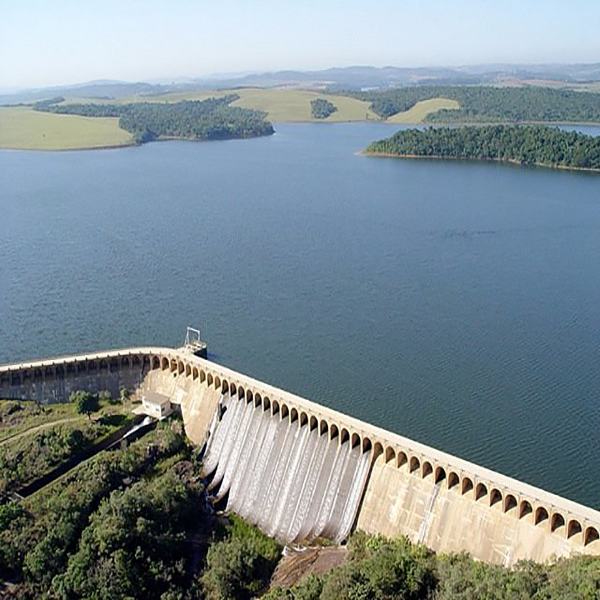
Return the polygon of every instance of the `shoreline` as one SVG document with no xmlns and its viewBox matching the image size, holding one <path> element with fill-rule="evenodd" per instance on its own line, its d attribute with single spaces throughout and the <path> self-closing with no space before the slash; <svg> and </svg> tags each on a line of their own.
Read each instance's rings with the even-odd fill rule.
<svg viewBox="0 0 600 600">
<path fill-rule="evenodd" d="M 434 155 L 402 154 L 379 152 L 370 152 L 363 150 L 357 154 L 361 156 L 406 159 L 425 159 L 472 162 L 487 162 L 504 163 L 522 167 L 533 166 L 548 169 L 596 173 L 600 173 L 600 169 L 589 168 L 561 165 L 557 165 L 541 163 L 523 163 L 515 159 L 483 158 L 476 158 L 458 157 Z"/>
<path fill-rule="evenodd" d="M 112 150 L 124 148 L 128 148 L 136 146 L 135 141 L 120 144 L 96 146 L 87 146 L 68 148 L 17 148 L 5 146 L 0 146 L 0 152 L 6 151 L 17 152 L 41 152 L 48 153 L 59 152 L 57 153 L 66 152 L 78 152 L 83 151 L 106 150 Z"/>
<path fill-rule="evenodd" d="M 87 146 L 67 148 L 17 148 L 5 146 L 0 146 L 0 152 L 5 151 L 28 152 L 60 152 L 106 150 L 112 150 L 124 148 L 139 147 L 156 142 L 183 141 L 192 142 L 215 142 L 237 140 L 249 140 L 264 137 L 269 137 L 275 134 L 275 130 L 274 132 L 265 135 L 261 135 L 242 137 L 235 137 L 219 139 L 199 139 L 180 137 L 160 137 L 156 139 L 141 143 L 136 143 L 132 138 L 130 141 L 119 144 L 95 146 Z"/>
<path fill-rule="evenodd" d="M 377 123 L 391 126 L 426 127 L 457 127 L 501 125 L 533 125 L 554 126 L 595 127 L 600 128 L 600 122 L 536 121 L 508 122 L 488 122 L 484 121 L 472 122 L 437 122 L 423 121 L 411 123 L 395 123 L 385 120 L 370 119 L 337 121 L 317 120 L 305 120 L 273 121 L 273 125 L 300 124 L 326 124 L 331 125 L 342 124 Z M 216 139 L 198 139 L 179 137 L 163 137 L 139 144 L 132 140 L 122 143 L 97 146 L 83 146 L 64 148 L 23 148 L 4 146 L 0 145 L 0 151 L 37 152 L 58 152 L 104 150 L 110 150 L 140 146 L 155 142 L 172 141 L 206 142 L 215 141 L 248 140 L 275 135 L 276 129 L 273 133 L 262 135 Z M 474 160 L 483 161 L 506 162 L 522 166 L 520 162 L 516 161 L 499 159 L 475 159 L 438 156 L 401 155 L 360 151 L 359 155 L 379 156 L 393 158 L 430 158 L 438 160 Z M 533 163 L 534 166 L 567 170 L 574 170 L 594 172 L 600 172 L 600 169 L 593 169 Z"/>
</svg>

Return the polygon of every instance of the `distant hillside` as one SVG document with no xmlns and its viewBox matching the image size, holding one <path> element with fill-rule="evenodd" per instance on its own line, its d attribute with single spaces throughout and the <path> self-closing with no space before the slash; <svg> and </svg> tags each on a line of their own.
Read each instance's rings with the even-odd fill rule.
<svg viewBox="0 0 600 600">
<path fill-rule="evenodd" d="M 355 66 L 308 71 L 291 70 L 242 74 L 223 75 L 176 81 L 168 84 L 156 84 L 145 82 L 128 82 L 104 80 L 78 84 L 26 90 L 9 94 L 0 94 L 0 104 L 10 104 L 29 103 L 57 96 L 89 98 L 118 99 L 127 96 L 164 94 L 171 92 L 186 92 L 241 87 L 303 87 L 338 90 L 385 89 L 423 84 L 450 85 L 490 85 L 501 84 L 521 85 L 525 84 L 579 86 L 591 83 L 600 83 L 600 63 L 585 64 L 570 64 L 522 65 L 498 64 L 455 67 L 393 67 Z"/>
<path fill-rule="evenodd" d="M 172 86 L 158 85 L 142 82 L 135 83 L 111 81 L 99 81 L 75 85 L 52 87 L 28 90 L 11 94 L 0 95 L 0 104 L 10 105 L 35 102 L 59 96 L 65 96 L 95 99 L 116 99 L 127 96 L 170 92 L 176 88 Z"/>
</svg>

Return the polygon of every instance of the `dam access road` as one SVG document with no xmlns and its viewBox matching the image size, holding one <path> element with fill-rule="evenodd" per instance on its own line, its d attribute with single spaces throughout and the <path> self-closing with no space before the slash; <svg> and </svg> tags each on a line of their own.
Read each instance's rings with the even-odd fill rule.
<svg viewBox="0 0 600 600">
<path fill-rule="evenodd" d="M 82 389 L 94 392 L 107 389 L 116 394 L 122 386 L 141 393 L 159 393 L 181 407 L 186 433 L 192 442 L 205 447 L 204 470 L 212 496 L 283 542 L 300 541 L 322 536 L 342 542 L 354 528 L 389 536 L 404 535 L 437 551 L 465 551 L 482 560 L 508 566 L 523 558 L 543 562 L 554 556 L 569 556 L 582 553 L 600 555 L 600 512 L 348 416 L 203 359 L 186 349 L 143 347 L 0 365 L 0 398 L 36 400 L 43 403 L 67 401 L 71 391 Z"/>
</svg>

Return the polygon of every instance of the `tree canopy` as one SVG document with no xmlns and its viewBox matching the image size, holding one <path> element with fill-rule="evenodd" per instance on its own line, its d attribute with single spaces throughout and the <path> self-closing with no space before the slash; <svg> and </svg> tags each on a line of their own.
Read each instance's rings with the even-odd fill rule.
<svg viewBox="0 0 600 600">
<path fill-rule="evenodd" d="M 318 119 L 325 119 L 338 110 L 337 108 L 333 103 L 328 100 L 320 98 L 318 98 L 310 101 L 311 108 L 311 117 Z"/>
<path fill-rule="evenodd" d="M 404 87 L 381 91 L 357 92 L 343 92 L 347 95 L 371 102 L 371 108 L 376 114 L 385 119 L 397 113 L 406 111 L 420 101 L 436 98 L 443 98 L 458 101 L 460 109 L 444 109 L 426 116 L 427 121 L 443 123 L 454 122 L 517 122 L 532 121 L 555 122 L 600 122 L 600 93 L 584 92 L 537 87 L 509 88 L 500 88 L 489 86 L 453 86 L 421 85 L 423 86 Z"/>
<path fill-rule="evenodd" d="M 74 402 L 78 413 L 85 414 L 89 417 L 91 413 L 97 411 L 99 407 L 99 399 L 98 395 L 82 390 L 71 393 L 69 398 L 70 402 Z"/>
<path fill-rule="evenodd" d="M 554 127 L 540 126 L 520 126 L 496 125 L 479 127 L 471 126 L 455 128 L 429 128 L 424 130 L 412 129 L 399 131 L 390 138 L 374 142 L 367 147 L 366 154 L 381 154 L 404 157 L 410 156 L 463 159 L 498 160 L 544 166 L 600 170 L 600 137 L 592 137 L 576 132 L 567 132 Z"/>
</svg>

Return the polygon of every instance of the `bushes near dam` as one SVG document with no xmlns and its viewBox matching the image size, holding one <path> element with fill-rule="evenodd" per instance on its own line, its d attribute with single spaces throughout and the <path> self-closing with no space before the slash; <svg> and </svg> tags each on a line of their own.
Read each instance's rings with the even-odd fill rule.
<svg viewBox="0 0 600 600">
<path fill-rule="evenodd" d="M 98 455 L 24 501 L 4 500 L 0 507 L 0 597 L 25 599 L 54 598 L 66 599 L 85 598 L 101 599 L 142 598 L 152 599 L 249 598 L 267 587 L 271 573 L 280 557 L 281 547 L 254 528 L 234 518 L 215 517 L 206 501 L 193 448 L 186 442 L 181 423 L 176 420 L 162 425 L 130 446 Z"/>
<path fill-rule="evenodd" d="M 390 600 L 394 599 L 411 600 L 597 600 L 600 596 L 600 558 L 587 556 L 561 560 L 548 567 L 532 562 L 520 562 L 512 569 L 475 561 L 467 554 L 447 555 L 436 555 L 422 546 L 413 544 L 402 538 L 391 540 L 380 536 L 372 537 L 358 532 L 349 541 L 348 559 L 344 564 L 319 577 L 310 576 L 301 583 L 288 589 L 274 589 L 265 596 L 265 600 L 337 600 L 343 598 L 354 600 Z"/>
</svg>

